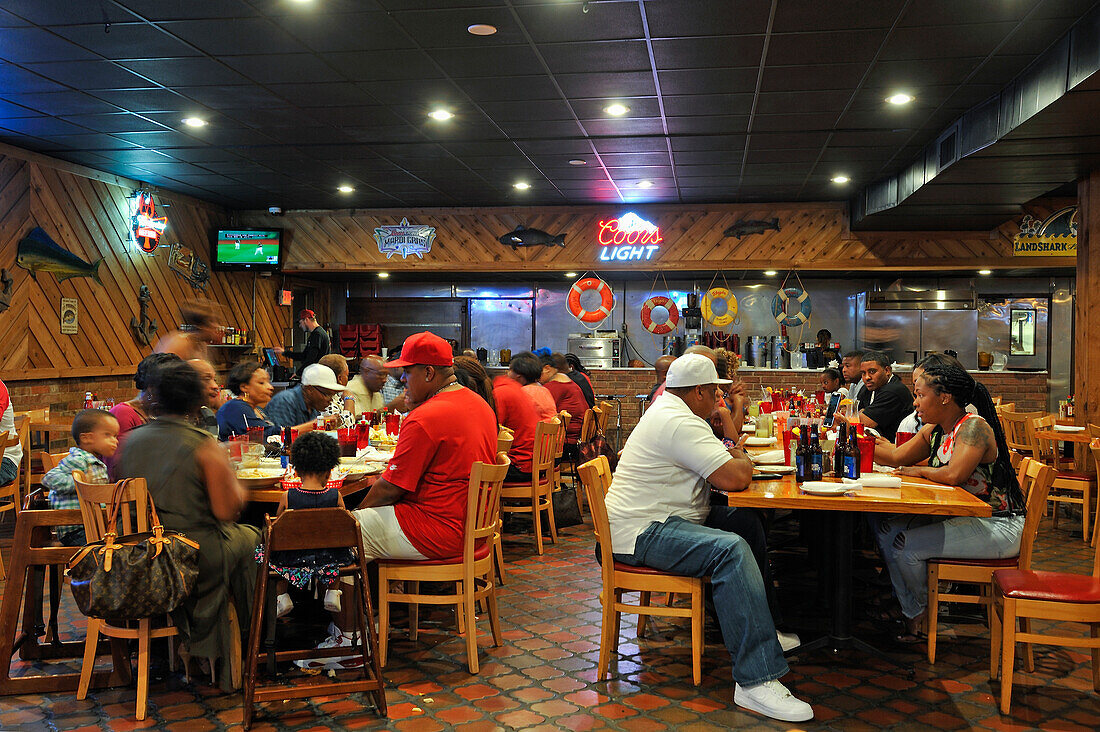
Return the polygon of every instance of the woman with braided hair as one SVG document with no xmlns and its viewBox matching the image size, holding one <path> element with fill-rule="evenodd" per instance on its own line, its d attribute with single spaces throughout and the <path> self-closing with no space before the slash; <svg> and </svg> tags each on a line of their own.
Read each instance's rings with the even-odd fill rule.
<svg viewBox="0 0 1100 732">
<path fill-rule="evenodd" d="M 875 446 L 875 462 L 900 467 L 901 474 L 921 477 L 943 484 L 959 486 L 992 505 L 993 517 L 884 516 L 877 526 L 877 538 L 905 619 L 906 630 L 896 639 L 904 643 L 923 642 L 921 630 L 927 606 L 927 560 L 934 557 L 991 559 L 1017 556 L 1024 522 L 1024 498 L 1009 459 L 1009 452 L 988 390 L 968 373 L 956 359 L 936 353 L 922 360 L 914 370 L 914 407 L 923 424 L 916 436 L 897 448 L 881 438 Z M 976 406 L 977 414 L 966 412 L 968 403 Z M 916 465 L 928 459 L 928 466 Z"/>
</svg>

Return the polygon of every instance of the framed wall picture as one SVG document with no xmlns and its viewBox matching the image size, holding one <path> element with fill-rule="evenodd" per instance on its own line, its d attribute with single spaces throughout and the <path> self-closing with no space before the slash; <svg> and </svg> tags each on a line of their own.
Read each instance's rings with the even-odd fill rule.
<svg viewBox="0 0 1100 732">
<path fill-rule="evenodd" d="M 60 334 L 73 335 L 78 333 L 78 300 L 75 298 L 61 298 L 60 311 Z"/>
</svg>

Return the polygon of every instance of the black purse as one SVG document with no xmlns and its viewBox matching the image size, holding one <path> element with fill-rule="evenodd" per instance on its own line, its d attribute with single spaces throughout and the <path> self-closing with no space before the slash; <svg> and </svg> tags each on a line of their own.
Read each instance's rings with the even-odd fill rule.
<svg viewBox="0 0 1100 732">
<path fill-rule="evenodd" d="M 75 554 L 67 565 L 66 574 L 70 577 L 72 593 L 79 609 L 85 616 L 108 619 L 137 619 L 163 615 L 177 608 L 193 591 L 197 577 L 199 544 L 177 532 L 164 530 L 151 500 L 149 506 L 153 525 L 151 531 L 117 537 L 115 531 L 123 496 L 130 479 L 116 483 L 109 514 L 109 531 L 102 540 L 90 543 Z"/>
</svg>

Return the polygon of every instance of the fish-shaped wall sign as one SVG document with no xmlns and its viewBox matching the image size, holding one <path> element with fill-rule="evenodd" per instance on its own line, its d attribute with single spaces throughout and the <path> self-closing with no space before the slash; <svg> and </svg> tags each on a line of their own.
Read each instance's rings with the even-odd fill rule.
<svg viewBox="0 0 1100 732">
<path fill-rule="evenodd" d="M 103 262 L 102 258 L 91 265 L 78 256 L 62 248 L 40 227 L 35 227 L 18 243 L 16 262 L 18 266 L 29 271 L 36 281 L 38 271 L 51 272 L 59 282 L 74 277 L 90 277 L 98 284 L 102 285 L 97 271 Z"/>
<path fill-rule="evenodd" d="M 745 236 L 756 234 L 761 234 L 769 230 L 780 231 L 779 221 L 778 217 L 767 220 L 748 220 L 740 219 L 723 232 L 723 237 L 735 237 L 739 239 Z"/>
<path fill-rule="evenodd" d="M 527 228 L 521 225 L 512 231 L 499 237 L 498 241 L 507 246 L 511 246 L 514 252 L 518 247 L 543 246 L 565 246 L 565 233 L 554 236 L 542 230 L 531 228 Z"/>
</svg>

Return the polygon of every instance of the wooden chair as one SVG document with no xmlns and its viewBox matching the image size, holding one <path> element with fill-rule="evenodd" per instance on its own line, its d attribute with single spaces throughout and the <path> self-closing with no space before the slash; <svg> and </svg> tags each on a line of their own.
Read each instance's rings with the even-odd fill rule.
<svg viewBox="0 0 1100 732">
<path fill-rule="evenodd" d="M 999 661 L 1001 682 L 1000 709 L 1003 714 L 1009 714 L 1014 673 L 1016 643 L 1050 645 L 1091 649 L 1093 689 L 1100 692 L 1100 547 L 1096 547 L 1091 575 L 1019 569 L 999 570 L 993 574 L 993 595 L 994 611 L 991 629 L 991 678 L 997 678 Z M 1081 623 L 1090 627 L 1088 635 L 1062 635 L 1056 629 L 1052 632 L 1033 632 L 1028 624 L 1033 619 L 1063 623 Z M 1029 644 L 1025 670 L 1034 671 Z M 1017 631 L 1017 620 L 1023 622 L 1023 630 Z"/>
<path fill-rule="evenodd" d="M 1055 467 L 1056 475 L 1049 492 L 1048 501 L 1053 513 L 1052 525 L 1056 530 L 1059 519 L 1059 504 L 1081 505 L 1082 511 L 1082 532 L 1083 540 L 1090 540 L 1089 528 L 1092 517 L 1092 498 L 1093 476 L 1075 471 L 1075 465 L 1066 469 L 1061 467 L 1066 461 L 1059 453 L 1057 441 L 1038 438 L 1036 433 L 1043 430 L 1052 430 L 1057 420 L 1056 415 L 1046 415 L 1031 421 L 1031 434 L 1035 447 L 1034 453 L 1042 460 Z"/>
<path fill-rule="evenodd" d="M 15 478 L 10 482 L 0 487 L 0 520 L 4 519 L 4 514 L 10 512 L 17 516 L 21 509 L 20 482 L 22 465 L 16 465 L 17 470 Z M 8 433 L 0 436 L 0 457 L 10 447 L 20 444 L 23 440 L 22 430 L 14 434 Z M 6 580 L 7 574 L 1 554 L 0 557 L 0 580 Z"/>
<path fill-rule="evenodd" d="M 1039 456 L 1035 454 L 1036 447 L 1031 429 L 1031 422 L 1044 416 L 1043 412 L 1024 412 L 1006 411 L 1002 409 L 999 413 L 1008 449 L 1020 452 L 1026 456 L 1038 459 Z"/>
<path fill-rule="evenodd" d="M 582 426 L 578 441 L 580 443 L 586 442 L 592 439 L 597 434 L 598 422 L 603 413 L 597 408 L 589 408 L 585 413 L 583 417 Z"/>
<path fill-rule="evenodd" d="M 999 396 L 991 396 L 991 400 L 995 407 L 1002 405 L 1002 396 L 998 395 Z"/>
<path fill-rule="evenodd" d="M 68 455 L 68 452 L 52 453 L 42 451 L 37 453 L 40 462 L 42 466 L 43 473 L 48 472 L 57 467 L 62 459 Z"/>
<path fill-rule="evenodd" d="M 502 587 L 505 583 L 504 562 L 502 544 L 503 523 L 501 519 L 493 536 L 496 574 L 497 580 Z M 498 434 L 497 451 L 498 454 L 508 454 L 514 439 L 514 434 L 512 430 L 506 427 L 501 426 Z"/>
<path fill-rule="evenodd" d="M 1015 403 L 1003 403 L 995 404 L 995 411 L 999 416 L 1002 412 L 1009 411 L 1015 411 Z"/>
<path fill-rule="evenodd" d="M 119 536 L 151 530 L 150 513 L 151 501 L 144 478 L 134 479 L 125 489 L 122 495 L 123 504 L 120 511 L 120 527 L 109 527 L 110 507 L 116 484 L 88 484 L 82 471 L 74 471 L 73 476 L 88 543 L 101 540 L 109 530 L 116 530 Z M 100 634 L 110 638 L 138 640 L 138 648 L 136 719 L 142 720 L 146 718 L 151 640 L 159 638 L 171 638 L 178 635 L 178 631 L 166 616 L 164 625 L 154 625 L 152 617 L 131 621 L 136 628 L 118 624 L 112 620 L 88 617 L 84 656 L 76 699 L 81 700 L 86 698 L 95 661 Z M 169 639 L 170 654 L 173 645 Z"/>
<path fill-rule="evenodd" d="M 1088 423 L 1087 427 L 1089 434 L 1089 438 L 1100 438 L 1100 426 L 1092 423 Z"/>
<path fill-rule="evenodd" d="M 553 419 L 536 423 L 531 475 L 530 481 L 504 483 L 501 494 L 501 499 L 515 501 L 525 501 L 526 504 L 515 503 L 511 505 L 501 504 L 500 513 L 527 513 L 531 515 L 535 542 L 538 554 L 543 554 L 542 515 L 544 511 L 551 531 L 551 542 L 557 543 L 556 525 L 552 502 L 554 461 L 559 435 L 564 430 L 558 419 Z"/>
<path fill-rule="evenodd" d="M 1029 569 L 1034 541 L 1043 513 L 1047 494 L 1055 475 L 1054 469 L 1030 458 L 1024 458 L 1018 472 L 1018 480 L 1026 498 L 1026 517 L 1018 556 L 1002 559 L 959 559 L 945 558 L 929 559 L 927 565 L 928 589 L 928 603 L 926 615 L 927 651 L 929 663 L 935 663 L 938 623 L 938 610 L 940 601 L 985 605 L 991 624 L 992 620 L 991 586 L 993 572 L 999 569 Z M 940 581 L 978 585 L 980 594 L 940 593 L 939 586 Z"/>
<path fill-rule="evenodd" d="M 471 675 L 479 672 L 475 602 L 486 602 L 494 645 L 501 644 L 501 631 L 492 563 L 492 537 L 499 520 L 501 489 L 510 463 L 506 455 L 500 454 L 495 465 L 477 462 L 472 467 L 467 505 L 462 556 L 447 559 L 411 560 L 378 559 L 380 660 L 383 668 L 387 661 L 390 603 L 405 603 L 409 605 L 410 639 L 416 640 L 418 633 L 418 610 L 420 604 L 455 605 L 459 633 L 465 634 L 468 668 Z M 455 593 L 421 594 L 420 582 L 455 582 Z M 395 581 L 411 583 L 411 591 L 393 592 L 390 584 Z"/>
<path fill-rule="evenodd" d="M 572 418 L 568 411 L 562 410 L 558 412 L 557 418 L 561 423 L 562 426 L 558 441 L 555 447 L 554 490 L 559 490 L 562 486 L 562 470 L 563 466 L 567 466 L 575 471 L 575 464 L 571 461 L 564 460 L 565 436 Z"/>
<path fill-rule="evenodd" d="M 286 510 L 276 518 L 267 517 L 263 555 L 258 574 L 250 626 L 249 645 L 245 660 L 244 713 L 245 730 L 251 727 L 254 705 L 271 701 L 363 692 L 372 697 L 380 716 L 386 716 L 386 699 L 378 653 L 378 641 L 374 629 L 372 604 L 367 586 L 367 566 L 362 547 L 362 537 L 358 522 L 347 510 L 338 507 L 306 510 Z M 279 551 L 300 551 L 345 548 L 356 549 L 356 561 L 340 569 L 340 577 L 353 577 L 354 594 L 343 601 L 355 603 L 355 643 L 350 648 L 260 651 L 260 640 L 266 626 L 272 632 L 279 624 L 265 621 L 268 582 L 273 573 L 270 568 L 271 553 Z M 327 658 L 360 654 L 362 661 L 361 668 L 344 672 L 359 677 L 334 679 L 322 674 L 283 684 L 257 684 L 257 670 L 266 659 L 270 664 L 302 659 Z"/>
<path fill-rule="evenodd" d="M 1090 545 L 1096 547 L 1100 534 L 1100 438 L 1094 437 L 1089 444 L 1089 448 L 1096 468 L 1096 474 L 1097 496 L 1095 512 L 1093 519 L 1093 530 Z"/>
<path fill-rule="evenodd" d="M 30 423 L 46 423 L 50 421 L 50 407 L 19 411 L 14 414 L 17 422 L 22 419 L 23 423 L 20 433 L 23 437 L 23 462 L 22 467 L 23 495 L 29 494 L 33 485 L 36 485 L 43 475 L 34 471 L 33 455 L 37 452 L 36 447 L 40 446 L 47 451 L 50 447 L 48 436 L 41 433 L 30 430 Z M 40 445 L 36 442 L 35 437 L 40 438 Z"/>
<path fill-rule="evenodd" d="M 676 575 L 643 566 L 635 566 L 615 561 L 611 546 L 609 522 L 604 499 L 611 482 L 611 472 L 605 455 L 580 465 L 578 472 L 589 502 L 596 539 L 599 544 L 603 587 L 600 596 L 603 612 L 597 682 L 604 680 L 608 674 L 611 654 L 617 653 L 621 613 L 628 612 L 639 615 L 638 637 L 644 637 L 646 627 L 645 620 L 650 615 L 689 618 L 691 626 L 692 670 L 693 684 L 701 684 L 701 662 L 704 643 L 703 631 L 704 617 L 703 578 Z M 650 605 L 651 593 L 676 593 L 689 595 L 689 608 Z M 623 601 L 623 592 L 639 592 L 639 603 L 635 605 Z"/>
</svg>

